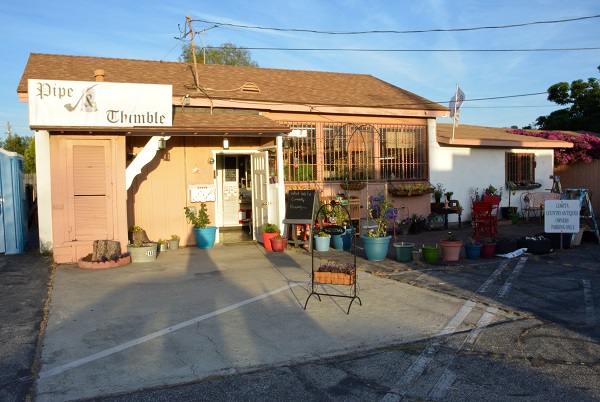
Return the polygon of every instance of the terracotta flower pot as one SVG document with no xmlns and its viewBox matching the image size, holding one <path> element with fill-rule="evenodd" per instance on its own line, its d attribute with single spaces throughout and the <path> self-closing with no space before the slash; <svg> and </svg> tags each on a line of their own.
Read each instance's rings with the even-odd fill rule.
<svg viewBox="0 0 600 402">
<path fill-rule="evenodd" d="M 462 241 L 449 241 L 441 240 L 439 243 L 442 250 L 443 261 L 448 262 L 453 262 L 459 260 L 460 253 L 462 246 Z"/>
<path fill-rule="evenodd" d="M 287 239 L 283 238 L 272 237 L 270 240 L 271 245 L 274 252 L 282 252 L 286 249 Z"/>
</svg>

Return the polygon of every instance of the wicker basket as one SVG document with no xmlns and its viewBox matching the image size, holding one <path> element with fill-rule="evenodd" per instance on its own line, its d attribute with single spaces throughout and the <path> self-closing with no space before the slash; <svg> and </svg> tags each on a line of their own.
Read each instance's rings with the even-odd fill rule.
<svg viewBox="0 0 600 402">
<path fill-rule="evenodd" d="M 314 282 L 322 284 L 353 285 L 355 281 L 356 276 L 351 274 L 332 272 L 324 272 L 314 271 Z"/>
<path fill-rule="evenodd" d="M 367 184 L 366 182 L 358 181 L 351 181 L 349 182 L 345 182 L 340 184 L 340 186 L 343 190 L 356 191 L 361 190 L 365 188 Z"/>
</svg>

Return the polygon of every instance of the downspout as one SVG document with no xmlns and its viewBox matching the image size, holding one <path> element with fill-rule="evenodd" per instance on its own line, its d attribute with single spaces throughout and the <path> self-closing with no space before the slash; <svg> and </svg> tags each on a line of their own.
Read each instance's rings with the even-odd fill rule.
<svg viewBox="0 0 600 402">
<path fill-rule="evenodd" d="M 133 182 L 134 177 L 141 173 L 142 168 L 147 164 L 153 160 L 158 150 L 159 142 L 161 140 L 166 140 L 170 139 L 170 136 L 153 136 L 144 147 L 136 157 L 126 169 L 126 190 L 128 190 Z"/>
</svg>

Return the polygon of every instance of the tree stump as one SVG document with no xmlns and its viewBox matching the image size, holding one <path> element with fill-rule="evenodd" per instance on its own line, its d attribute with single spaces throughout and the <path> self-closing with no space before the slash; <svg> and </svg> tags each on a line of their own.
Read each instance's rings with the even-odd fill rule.
<svg viewBox="0 0 600 402">
<path fill-rule="evenodd" d="M 108 240 L 96 240 L 93 244 L 92 261 L 97 262 L 102 261 L 103 257 L 106 260 L 111 260 L 118 257 L 121 253 L 120 242 L 116 241 Z"/>
<path fill-rule="evenodd" d="M 132 232 L 131 235 L 132 239 L 132 243 L 137 246 L 141 246 L 144 243 L 150 242 L 150 241 L 145 231 L 146 230 L 138 230 L 140 231 Z"/>
</svg>

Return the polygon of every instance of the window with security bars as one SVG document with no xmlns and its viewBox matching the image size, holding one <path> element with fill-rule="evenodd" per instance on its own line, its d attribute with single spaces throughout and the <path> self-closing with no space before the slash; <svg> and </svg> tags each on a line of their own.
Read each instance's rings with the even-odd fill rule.
<svg viewBox="0 0 600 402">
<path fill-rule="evenodd" d="M 381 129 L 379 168 L 381 178 L 389 180 L 427 180 L 428 170 L 426 126 L 398 126 L 396 127 L 385 127 Z"/>
<path fill-rule="evenodd" d="M 317 180 L 317 154 L 316 131 L 316 124 L 306 123 L 296 123 L 284 122 L 292 129 L 292 133 L 284 139 L 284 177 L 285 181 L 313 181 Z"/>
<path fill-rule="evenodd" d="M 515 183 L 535 183 L 535 154 L 531 153 L 513 153 L 507 152 L 505 155 L 505 179 L 506 183 L 512 182 Z"/>
<path fill-rule="evenodd" d="M 284 139 L 284 168 L 286 181 L 313 181 L 317 180 L 332 181 L 359 180 L 427 180 L 428 171 L 427 148 L 427 131 L 425 126 L 380 125 L 336 123 L 313 123 L 281 122 L 288 125 L 292 130 L 292 134 Z"/>
</svg>

